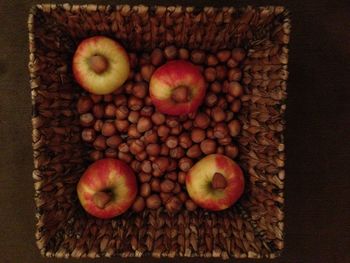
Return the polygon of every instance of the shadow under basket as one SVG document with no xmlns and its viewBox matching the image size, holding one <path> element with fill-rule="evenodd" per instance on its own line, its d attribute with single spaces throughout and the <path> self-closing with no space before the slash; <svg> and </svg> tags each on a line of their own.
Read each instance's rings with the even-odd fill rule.
<svg viewBox="0 0 350 263">
<path fill-rule="evenodd" d="M 30 79 L 33 108 L 33 123 L 34 177 L 37 225 L 36 238 L 41 254 L 48 257 L 139 257 L 143 256 L 168 257 L 274 258 L 280 254 L 283 248 L 284 167 L 285 158 L 283 137 L 286 90 L 288 50 L 290 27 L 289 13 L 285 8 L 276 6 L 235 8 L 231 7 L 216 8 L 210 7 L 201 8 L 174 6 L 160 6 L 96 5 L 42 4 L 32 8 L 29 15 Z M 162 208 L 155 210 L 145 210 L 141 213 L 128 212 L 111 220 L 96 219 L 85 213 L 77 200 L 76 184 L 89 163 L 84 145 L 80 137 L 79 115 L 76 111 L 76 103 L 81 90 L 74 81 L 71 70 L 71 58 L 80 40 L 93 35 L 104 35 L 117 39 L 129 50 L 136 51 L 147 50 L 172 44 L 190 49 L 200 49 L 216 53 L 219 49 L 241 47 L 247 49 L 247 56 L 242 66 L 243 72 L 242 84 L 244 88 L 241 111 L 238 117 L 242 124 L 241 134 L 238 138 L 240 153 L 238 161 L 245 172 L 246 186 L 244 195 L 233 207 L 221 212 L 211 212 L 198 209 L 194 212 L 183 210 L 175 215 L 170 215 Z"/>
</svg>

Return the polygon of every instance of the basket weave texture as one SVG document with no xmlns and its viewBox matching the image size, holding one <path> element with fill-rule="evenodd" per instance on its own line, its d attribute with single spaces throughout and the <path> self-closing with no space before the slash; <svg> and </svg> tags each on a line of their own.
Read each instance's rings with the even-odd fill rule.
<svg viewBox="0 0 350 263">
<path fill-rule="evenodd" d="M 287 72 L 288 48 L 290 25 L 289 12 L 282 7 L 238 8 L 229 7 L 219 8 L 207 7 L 201 8 L 174 6 L 158 6 L 94 5 L 44 4 L 32 7 L 29 17 L 30 82 L 33 107 L 33 134 L 34 166 L 33 177 L 34 181 L 37 223 L 36 240 L 41 253 L 49 257 L 139 257 L 143 256 L 166 257 L 182 256 L 186 257 L 257 258 L 273 258 L 279 255 L 283 247 L 284 163 L 285 159 L 283 138 Z M 147 50 L 172 44 L 190 49 L 202 49 L 213 53 L 225 48 L 243 47 L 249 52 L 243 64 L 243 82 L 245 94 L 242 98 L 242 109 L 238 117 L 242 123 L 242 131 L 239 140 L 240 155 L 239 161 L 245 172 L 247 186 L 244 195 L 236 205 L 222 212 L 209 212 L 198 209 L 194 212 L 182 211 L 173 217 L 162 209 L 146 210 L 139 214 L 130 212 L 111 220 L 101 220 L 88 216 L 80 207 L 75 190 L 77 182 L 87 166 L 86 151 L 80 137 L 81 130 L 75 105 L 80 91 L 73 79 L 70 62 L 77 44 L 86 37 L 101 34 L 118 39 L 129 50 L 136 51 Z"/>
</svg>

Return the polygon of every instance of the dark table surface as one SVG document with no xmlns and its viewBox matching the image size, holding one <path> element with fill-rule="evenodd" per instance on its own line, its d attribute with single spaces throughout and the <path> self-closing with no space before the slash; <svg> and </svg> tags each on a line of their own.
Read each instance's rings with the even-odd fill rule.
<svg viewBox="0 0 350 263">
<path fill-rule="evenodd" d="M 350 93 L 350 1 L 335 0 L 275 1 L 224 1 L 143 1 L 144 3 L 189 4 L 197 3 L 201 5 L 230 5 L 241 6 L 246 4 L 261 5 L 275 4 L 286 5 L 292 13 L 292 31 L 290 49 L 287 113 L 286 149 L 287 153 L 286 188 L 285 249 L 283 255 L 273 262 L 295 263 L 304 262 L 322 262 L 343 263 L 350 262 L 350 109 L 349 105 Z M 35 244 L 34 190 L 31 174 L 33 166 L 31 142 L 31 106 L 27 67 L 28 58 L 27 41 L 27 18 L 29 7 L 37 1 L 0 0 L 0 163 L 0 263 L 17 263 L 62 262 L 62 260 L 42 258 Z M 175 259 L 171 260 L 141 259 L 121 259 L 98 259 L 93 262 L 218 262 L 222 260 L 200 259 Z M 142 1 L 118 1 L 120 3 L 139 3 Z M 64 262 L 84 262 L 92 260 L 70 260 Z M 112 3 L 117 1 L 98 1 L 94 3 Z M 245 262 L 270 262 L 264 260 L 250 261 Z M 82 3 L 87 1 L 73 1 Z"/>
</svg>

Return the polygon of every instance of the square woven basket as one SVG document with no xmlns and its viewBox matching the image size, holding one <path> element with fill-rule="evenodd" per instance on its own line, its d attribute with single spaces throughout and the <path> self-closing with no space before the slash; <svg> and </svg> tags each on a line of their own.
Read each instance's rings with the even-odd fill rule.
<svg viewBox="0 0 350 263">
<path fill-rule="evenodd" d="M 151 256 L 156 257 L 174 257 L 273 258 L 280 254 L 284 245 L 283 241 L 284 172 L 285 157 L 283 140 L 287 71 L 290 20 L 288 10 L 279 6 L 234 8 L 230 7 L 217 8 L 209 7 L 201 8 L 174 6 L 83 5 L 55 4 L 44 4 L 32 7 L 29 17 L 30 82 L 33 107 L 33 123 L 34 179 L 37 225 L 36 238 L 41 254 L 48 257 L 110 257 L 114 256 L 131 257 Z M 76 103 L 80 92 L 72 76 L 70 62 L 77 44 L 86 37 L 101 34 L 118 39 L 128 50 L 141 51 L 172 44 L 190 49 L 201 49 L 214 53 L 223 48 L 245 47 L 248 56 L 242 64 L 244 93 L 239 118 L 242 124 L 242 132 L 238 139 L 240 153 L 238 162 L 243 168 L 246 178 L 246 188 L 243 196 L 236 205 L 222 212 L 209 212 L 198 209 L 194 212 L 182 211 L 172 217 L 161 208 L 157 210 L 146 210 L 139 214 L 130 212 L 111 220 L 102 220 L 88 216 L 79 205 L 76 192 L 76 185 L 87 165 L 86 150 L 80 136 L 79 116 L 76 111 Z"/>
</svg>

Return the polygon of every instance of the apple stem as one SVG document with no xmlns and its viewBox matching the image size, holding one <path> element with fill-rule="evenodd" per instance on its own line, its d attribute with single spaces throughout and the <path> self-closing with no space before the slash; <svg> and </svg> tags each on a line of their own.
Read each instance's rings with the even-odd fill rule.
<svg viewBox="0 0 350 263">
<path fill-rule="evenodd" d="M 177 87 L 173 90 L 171 97 L 172 99 L 173 100 L 178 103 L 188 102 L 190 99 L 190 94 L 189 89 L 188 87 L 184 85 L 181 85 Z"/>
<path fill-rule="evenodd" d="M 91 68 L 95 73 L 100 74 L 106 71 L 108 67 L 108 61 L 104 56 L 100 55 L 95 55 L 91 57 L 89 61 L 89 64 Z"/>
<path fill-rule="evenodd" d="M 103 192 L 97 192 L 93 197 L 93 201 L 97 207 L 99 207 L 101 209 L 105 208 L 109 201 L 111 201 L 112 197 L 111 193 Z"/>
<path fill-rule="evenodd" d="M 227 186 L 227 181 L 225 177 L 220 173 L 215 173 L 212 180 L 211 184 L 213 189 L 221 189 L 221 190 L 226 188 Z"/>
</svg>

